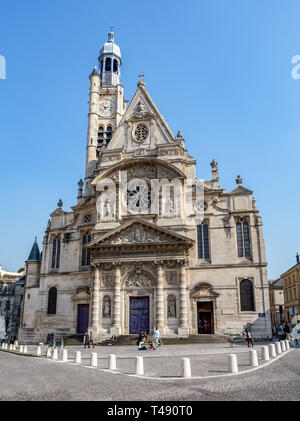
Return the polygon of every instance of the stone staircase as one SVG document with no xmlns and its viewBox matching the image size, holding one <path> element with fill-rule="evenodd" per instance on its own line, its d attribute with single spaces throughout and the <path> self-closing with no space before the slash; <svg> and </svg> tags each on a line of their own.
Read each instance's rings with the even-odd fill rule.
<svg viewBox="0 0 300 421">
<path fill-rule="evenodd" d="M 190 344 L 213 343 L 227 343 L 228 339 L 226 336 L 210 334 L 203 334 L 199 335 L 191 335 L 186 338 L 173 337 L 165 338 L 160 338 L 162 345 L 171 345 Z M 132 345 L 137 346 L 137 341 L 138 335 L 134 334 L 132 335 L 122 335 L 118 336 L 116 345 Z M 109 339 L 101 342 L 100 345 L 106 345 L 109 343 Z M 147 340 L 155 341 L 153 336 L 148 335 Z"/>
</svg>

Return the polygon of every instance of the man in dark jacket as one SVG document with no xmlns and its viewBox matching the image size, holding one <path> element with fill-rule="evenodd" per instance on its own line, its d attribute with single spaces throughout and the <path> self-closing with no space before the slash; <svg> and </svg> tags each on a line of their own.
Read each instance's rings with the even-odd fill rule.
<svg viewBox="0 0 300 421">
<path fill-rule="evenodd" d="M 88 332 L 87 330 L 84 336 L 84 347 L 85 349 L 87 345 L 89 349 L 90 347 L 90 337 Z"/>
</svg>

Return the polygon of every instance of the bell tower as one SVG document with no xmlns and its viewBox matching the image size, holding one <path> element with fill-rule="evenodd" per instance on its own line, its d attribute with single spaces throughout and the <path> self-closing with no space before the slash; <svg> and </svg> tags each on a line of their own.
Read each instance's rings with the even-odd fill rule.
<svg viewBox="0 0 300 421">
<path fill-rule="evenodd" d="M 95 175 L 94 172 L 101 157 L 102 150 L 106 149 L 118 125 L 126 110 L 126 102 L 123 95 L 123 87 L 120 83 L 121 65 L 122 64 L 120 47 L 114 42 L 114 33 L 111 28 L 108 35 L 108 41 L 101 47 L 98 59 L 99 63 L 99 70 L 95 67 L 90 76 L 90 89 L 87 143 L 85 181 L 84 196 L 92 196 L 94 193 L 91 183 Z"/>
</svg>

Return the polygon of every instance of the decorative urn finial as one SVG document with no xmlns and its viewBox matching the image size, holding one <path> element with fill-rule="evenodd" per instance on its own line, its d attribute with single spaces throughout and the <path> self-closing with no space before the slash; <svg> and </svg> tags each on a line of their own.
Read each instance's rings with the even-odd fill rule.
<svg viewBox="0 0 300 421">
<path fill-rule="evenodd" d="M 239 174 L 236 179 L 236 184 L 238 185 L 242 184 L 242 179 Z"/>
<path fill-rule="evenodd" d="M 177 132 L 177 138 L 182 138 L 182 134 L 180 130 Z"/>
<path fill-rule="evenodd" d="M 59 208 L 62 208 L 63 204 L 63 203 L 61 199 L 60 198 L 57 204 Z"/>
</svg>

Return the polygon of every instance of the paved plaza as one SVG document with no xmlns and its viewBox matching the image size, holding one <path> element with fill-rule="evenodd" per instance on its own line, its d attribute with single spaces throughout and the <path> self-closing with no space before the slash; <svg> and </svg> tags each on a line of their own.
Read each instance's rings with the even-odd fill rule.
<svg viewBox="0 0 300 421">
<path fill-rule="evenodd" d="M 163 346 L 156 351 L 139 351 L 133 346 L 97 346 L 93 349 L 73 346 L 68 346 L 68 362 L 55 361 L 44 358 L 37 358 L 0 351 L 0 365 L 3 375 L 0 379 L 0 400 L 135 400 L 159 401 L 170 400 L 209 400 L 300 400 L 300 348 L 293 349 L 269 362 L 261 361 L 260 344 L 255 346 L 258 356 L 259 367 L 254 369 L 249 364 L 249 350 L 246 346 L 240 345 L 233 348 L 226 344 L 200 344 L 202 345 Z M 239 375 L 228 376 L 228 354 L 233 352 L 238 356 Z M 181 357 L 190 357 L 193 378 L 181 379 Z M 144 377 L 134 377 L 136 356 L 144 356 Z M 108 372 L 108 355 L 114 353 L 117 359 L 117 373 Z M 98 352 L 98 368 L 90 368 L 90 352 Z M 73 364 L 76 350 L 82 351 L 82 362 L 80 366 Z M 29 346 L 28 351 L 33 353 L 37 347 Z M 42 347 L 42 355 L 46 355 L 46 347 Z M 58 359 L 62 359 L 59 351 Z"/>
</svg>

